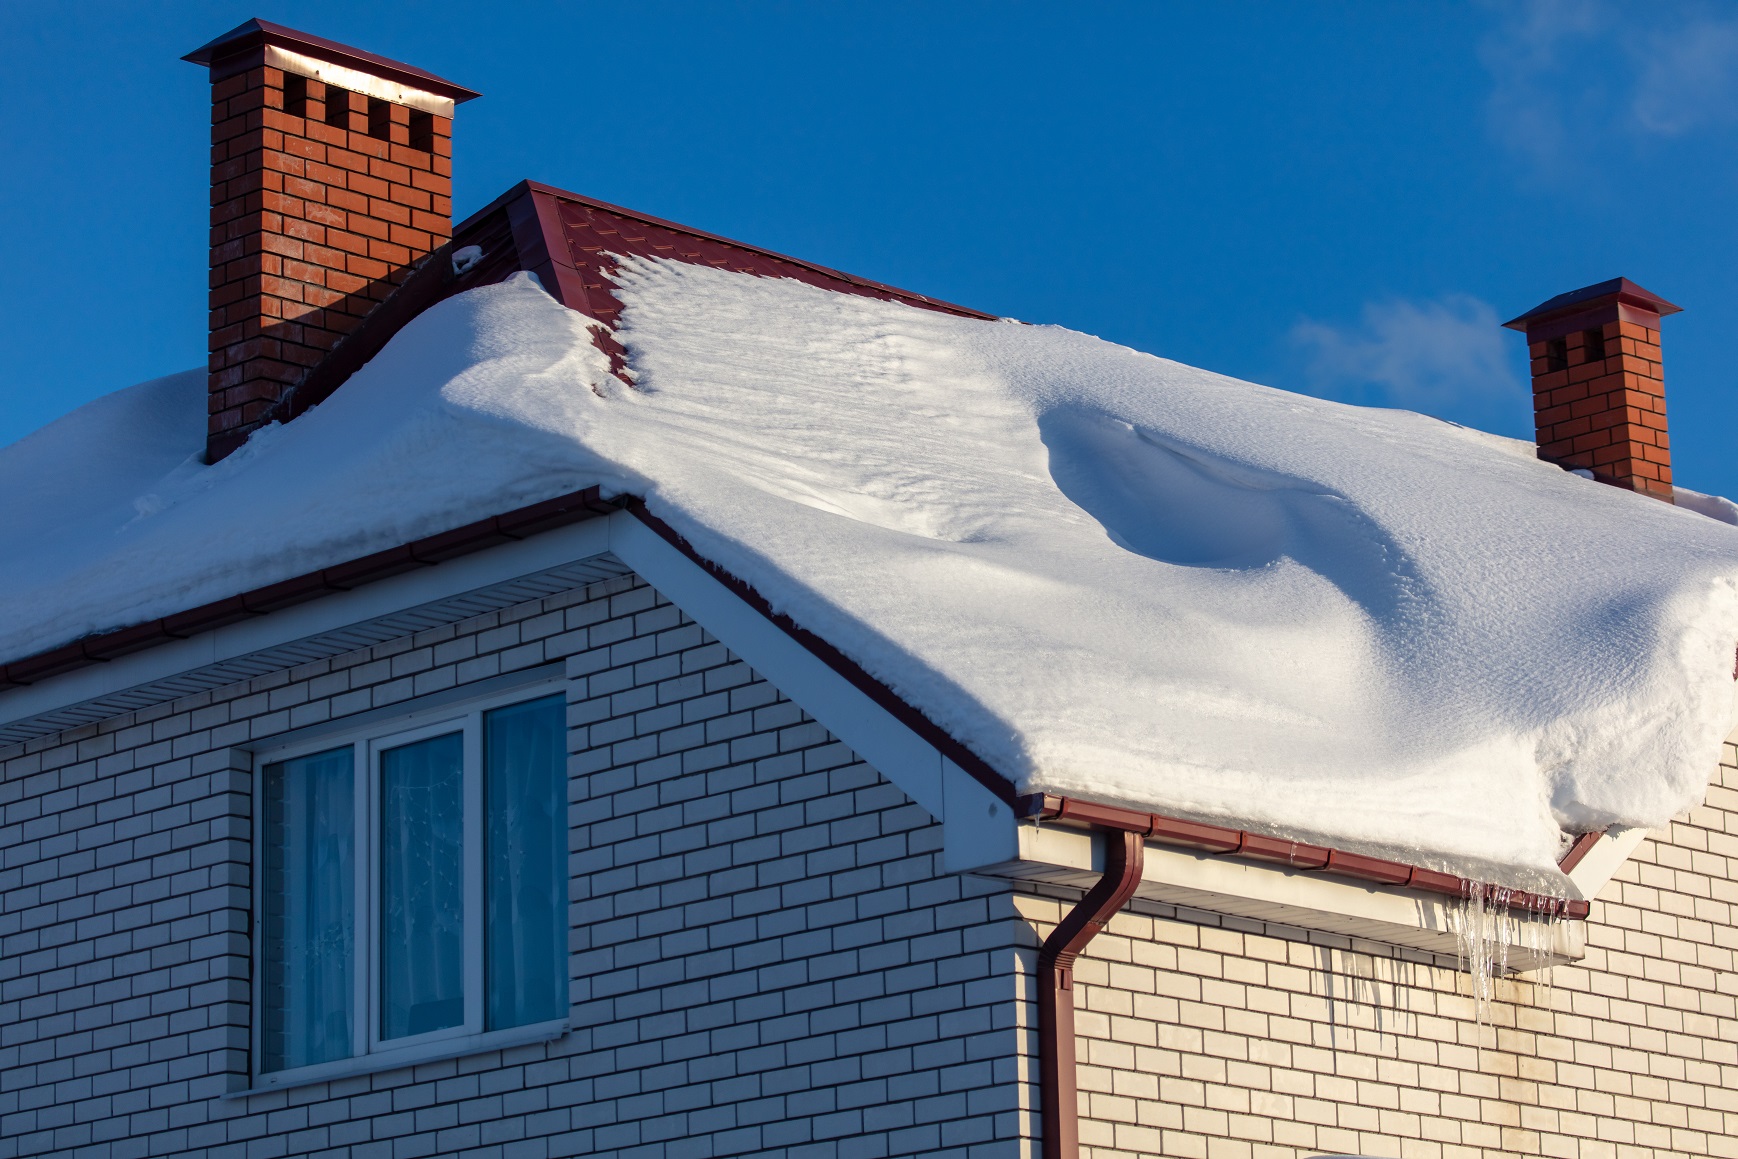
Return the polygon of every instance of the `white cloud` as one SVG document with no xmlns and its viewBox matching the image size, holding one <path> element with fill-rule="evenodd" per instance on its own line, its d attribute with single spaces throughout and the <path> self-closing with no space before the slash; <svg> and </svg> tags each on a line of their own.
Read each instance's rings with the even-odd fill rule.
<svg viewBox="0 0 1738 1159">
<path fill-rule="evenodd" d="M 1636 126 L 1644 131 L 1676 136 L 1708 123 L 1728 121 L 1735 117 L 1734 98 L 1738 93 L 1738 17 L 1727 19 L 1700 18 L 1668 30 L 1657 29 L 1640 40 L 1646 51 L 1639 56 L 1639 72 L 1630 112 Z"/>
<path fill-rule="evenodd" d="M 1529 3 L 1504 7 L 1497 28 L 1483 40 L 1480 54 L 1494 81 L 1487 109 L 1492 130 L 1499 141 L 1535 162 L 1542 169 L 1550 170 L 1564 160 L 1571 112 L 1567 105 L 1587 96 L 1583 86 L 1567 86 L 1564 78 L 1573 72 L 1567 64 L 1581 54 L 1599 29 L 1604 11 L 1596 4 L 1566 0 L 1533 0 Z M 1587 79 L 1602 79 L 1606 73 L 1592 73 Z"/>
<path fill-rule="evenodd" d="M 1614 134 L 1633 144 L 1651 137 L 1673 137 L 1738 119 L 1738 17 L 1733 8 L 1696 3 L 1622 5 L 1606 0 L 1531 0 L 1492 6 L 1498 18 L 1479 53 L 1493 80 L 1487 111 L 1493 136 L 1530 162 L 1542 177 L 1573 180 L 1608 162 Z"/>
<path fill-rule="evenodd" d="M 1501 329 L 1499 316 L 1488 303 L 1466 294 L 1452 294 L 1423 303 L 1397 299 L 1366 304 L 1358 326 L 1339 327 L 1310 319 L 1295 325 L 1291 337 L 1304 354 L 1308 378 L 1317 392 L 1351 401 L 1413 409 L 1477 426 L 1513 428 L 1516 417 L 1530 407 L 1530 395 L 1517 367 L 1521 354 L 1520 338 Z"/>
</svg>

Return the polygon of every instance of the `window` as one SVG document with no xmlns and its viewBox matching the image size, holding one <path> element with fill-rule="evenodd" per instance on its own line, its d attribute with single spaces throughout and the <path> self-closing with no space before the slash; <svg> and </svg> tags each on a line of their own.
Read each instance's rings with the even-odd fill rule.
<svg viewBox="0 0 1738 1159">
<path fill-rule="evenodd" d="M 485 1049 L 500 1032 L 564 1021 L 568 1007 L 565 699 L 559 694 L 529 697 L 522 691 L 507 704 L 498 700 L 273 754 L 262 766 L 259 823 L 257 1071 L 262 1075 L 358 1068 L 356 1059 L 385 1065 L 467 1048 Z"/>
</svg>

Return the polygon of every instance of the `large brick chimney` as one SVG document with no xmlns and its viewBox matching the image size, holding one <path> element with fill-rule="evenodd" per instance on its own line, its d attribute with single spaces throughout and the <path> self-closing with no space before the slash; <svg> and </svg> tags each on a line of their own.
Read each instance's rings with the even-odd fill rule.
<svg viewBox="0 0 1738 1159">
<path fill-rule="evenodd" d="M 1531 357 L 1538 457 L 1569 468 L 1589 470 L 1599 480 L 1672 502 L 1673 494 L 1659 334 L 1661 317 L 1681 309 L 1622 277 L 1559 295 L 1504 325 L 1526 333 Z"/>
<path fill-rule="evenodd" d="M 209 414 L 207 460 L 215 462 L 240 446 L 305 375 L 428 255 L 451 237 L 451 128 L 454 105 L 479 94 L 410 66 L 257 19 L 249 21 L 183 58 L 210 67 L 212 97 Z"/>
</svg>

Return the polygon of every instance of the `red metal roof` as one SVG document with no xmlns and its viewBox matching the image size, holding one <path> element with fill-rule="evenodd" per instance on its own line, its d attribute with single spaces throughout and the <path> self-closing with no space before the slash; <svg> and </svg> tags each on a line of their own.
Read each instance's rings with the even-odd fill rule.
<svg viewBox="0 0 1738 1159">
<path fill-rule="evenodd" d="M 606 278 L 613 267 L 612 255 L 666 258 L 765 277 L 785 277 L 835 291 L 881 299 L 985 320 L 995 316 L 528 180 L 509 192 L 508 197 L 529 197 L 538 204 L 539 220 L 547 232 L 559 233 L 567 265 L 580 272 L 594 272 Z M 614 315 L 620 306 L 606 288 L 588 281 L 587 290 L 606 289 L 602 295 L 593 292 L 567 304 L 603 320 Z"/>
</svg>

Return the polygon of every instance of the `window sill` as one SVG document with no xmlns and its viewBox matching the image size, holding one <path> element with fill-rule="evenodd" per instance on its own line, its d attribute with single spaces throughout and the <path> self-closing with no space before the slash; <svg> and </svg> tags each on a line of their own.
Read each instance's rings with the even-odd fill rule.
<svg viewBox="0 0 1738 1159">
<path fill-rule="evenodd" d="M 568 1020 L 553 1021 L 452 1038 L 304 1067 L 255 1076 L 250 1087 L 225 1093 L 224 1098 L 241 1098 L 334 1080 L 452 1059 L 511 1047 L 556 1040 L 569 1033 Z"/>
</svg>

